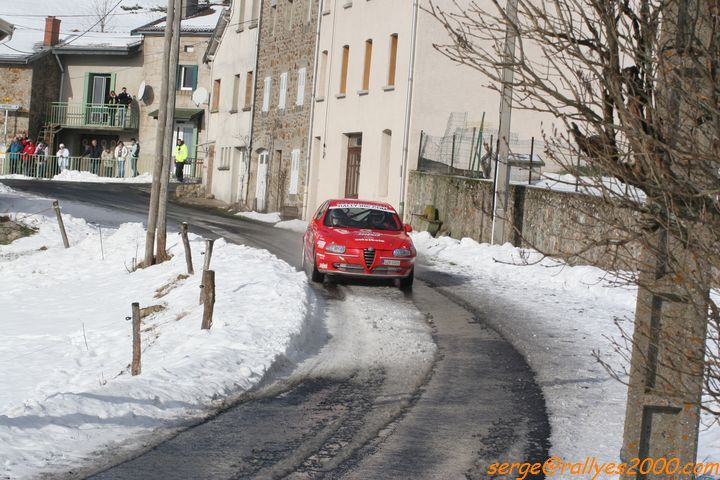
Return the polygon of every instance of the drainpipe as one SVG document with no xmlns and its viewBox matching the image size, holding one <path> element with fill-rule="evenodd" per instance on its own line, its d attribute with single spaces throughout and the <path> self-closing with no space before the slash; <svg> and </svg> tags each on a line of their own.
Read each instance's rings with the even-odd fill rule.
<svg viewBox="0 0 720 480">
<path fill-rule="evenodd" d="M 403 153 L 401 171 L 400 212 L 400 217 L 404 220 L 404 205 L 406 182 L 409 148 L 409 140 L 412 106 L 412 99 L 414 80 L 415 57 L 417 37 L 418 7 L 418 0 L 413 0 L 413 21 L 411 39 L 411 53 L 409 65 L 408 86 L 406 99 L 405 122 L 403 137 Z"/>
<path fill-rule="evenodd" d="M 245 187 L 244 185 L 245 195 L 244 203 L 247 207 L 248 203 L 248 197 L 249 193 L 248 189 L 249 183 L 250 168 L 252 157 L 253 136 L 254 118 L 256 103 L 257 86 L 259 79 L 259 73 L 258 69 L 259 61 L 259 53 L 261 30 L 261 22 L 263 7 L 263 0 L 260 0 L 260 4 L 258 8 L 258 12 L 256 32 L 255 55 L 254 75 L 253 78 L 255 84 L 253 89 L 250 116 L 250 120 L 249 139 L 247 145 L 247 152 L 248 156 L 246 164 L 246 174 L 244 177 Z"/>
<path fill-rule="evenodd" d="M 310 99 L 310 118 L 308 132 L 308 139 L 306 151 L 305 172 L 305 185 L 303 197 L 303 204 L 304 210 L 302 218 L 307 219 L 310 215 L 308 202 L 309 196 L 310 166 L 310 162 L 314 121 L 318 63 L 320 44 L 320 39 L 322 16 L 324 0 L 320 0 L 318 4 L 318 16 L 315 39 L 316 43 L 314 56 L 313 73 L 313 78 Z"/>
<path fill-rule="evenodd" d="M 65 71 L 63 67 L 62 63 L 58 55 L 55 52 L 54 57 L 55 57 L 61 72 L 60 89 L 58 97 L 58 102 L 62 102 L 62 96 L 64 85 L 64 79 Z"/>
</svg>

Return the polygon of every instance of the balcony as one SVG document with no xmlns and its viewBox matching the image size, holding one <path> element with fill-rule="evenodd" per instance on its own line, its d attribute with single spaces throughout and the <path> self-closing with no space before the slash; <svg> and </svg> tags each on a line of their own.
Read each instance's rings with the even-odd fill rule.
<svg viewBox="0 0 720 480">
<path fill-rule="evenodd" d="M 127 107 L 121 106 L 100 104 L 80 103 L 54 102 L 50 106 L 46 120 L 48 124 L 61 128 L 91 129 L 96 130 L 100 129 L 110 131 L 137 130 L 139 125 L 139 110 L 136 104 L 132 104 Z"/>
</svg>

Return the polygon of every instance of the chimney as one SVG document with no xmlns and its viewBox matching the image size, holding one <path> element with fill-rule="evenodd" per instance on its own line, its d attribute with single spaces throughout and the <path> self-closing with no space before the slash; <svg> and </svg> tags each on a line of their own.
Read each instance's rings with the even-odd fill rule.
<svg viewBox="0 0 720 480">
<path fill-rule="evenodd" d="M 198 4 L 198 0 L 183 0 L 182 5 L 183 3 L 182 10 L 182 17 L 183 19 L 194 15 L 198 12 L 199 8 Z"/>
<path fill-rule="evenodd" d="M 53 16 L 47 16 L 46 19 L 43 45 L 47 47 L 53 46 L 59 43 L 60 26 L 61 20 L 56 18 Z"/>
</svg>

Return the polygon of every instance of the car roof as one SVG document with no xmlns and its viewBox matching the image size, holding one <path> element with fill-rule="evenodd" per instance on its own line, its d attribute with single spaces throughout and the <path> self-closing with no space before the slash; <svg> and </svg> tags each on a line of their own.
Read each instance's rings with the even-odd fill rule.
<svg viewBox="0 0 720 480">
<path fill-rule="evenodd" d="M 373 208 L 396 213 L 396 210 L 390 204 L 383 202 L 366 200 L 350 199 L 331 199 L 328 204 L 328 208 Z"/>
</svg>

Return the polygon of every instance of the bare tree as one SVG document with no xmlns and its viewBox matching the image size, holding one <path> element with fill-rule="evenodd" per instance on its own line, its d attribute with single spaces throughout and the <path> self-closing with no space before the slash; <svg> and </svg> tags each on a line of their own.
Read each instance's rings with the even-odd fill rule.
<svg viewBox="0 0 720 480">
<path fill-rule="evenodd" d="M 508 0 L 517 4 L 517 19 L 510 19 L 501 0 L 449 0 L 428 0 L 427 11 L 445 26 L 450 40 L 434 47 L 444 55 L 481 73 L 490 88 L 500 91 L 503 83 L 502 68 L 512 67 L 515 107 L 553 114 L 561 127 L 545 133 L 546 155 L 578 175 L 578 157 L 585 161 L 590 175 L 581 179 L 584 186 L 596 192 L 604 207 L 589 206 L 584 214 L 607 225 L 605 237 L 588 239 L 587 249 L 573 252 L 579 258 L 594 248 L 612 249 L 618 278 L 639 287 L 635 332 L 624 332 L 618 347 L 630 364 L 629 370 L 612 372 L 630 383 L 628 418 L 634 398 L 633 383 L 637 383 L 637 398 L 654 393 L 672 403 L 700 405 L 699 385 L 703 382 L 707 400 L 702 407 L 716 415 L 720 413 L 720 317 L 710 289 L 717 287 L 720 268 L 720 80 L 720 0 Z M 503 54 L 503 43 L 508 29 L 518 38 L 515 55 L 508 60 Z"/>
<path fill-rule="evenodd" d="M 111 30 L 112 14 L 113 8 L 117 2 L 116 0 L 93 0 L 90 9 L 92 15 L 91 20 L 92 23 L 99 32 L 107 32 Z"/>
</svg>

